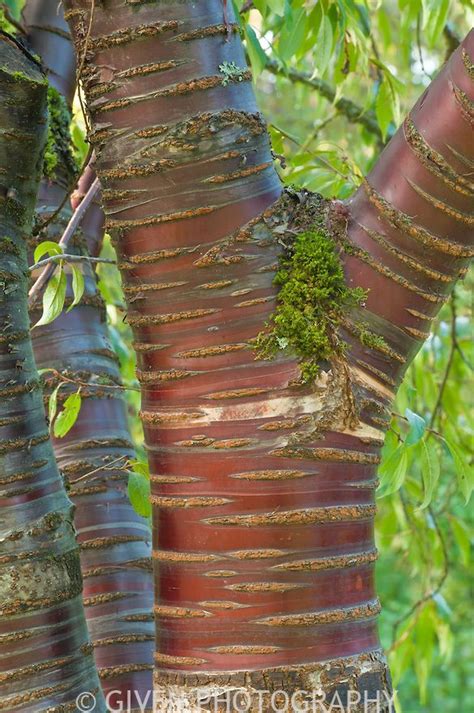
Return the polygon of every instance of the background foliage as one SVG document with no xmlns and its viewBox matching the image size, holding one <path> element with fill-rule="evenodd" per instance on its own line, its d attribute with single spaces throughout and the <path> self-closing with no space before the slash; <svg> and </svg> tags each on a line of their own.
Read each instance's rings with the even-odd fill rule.
<svg viewBox="0 0 474 713">
<path fill-rule="evenodd" d="M 473 518 L 466 504 L 472 485 L 472 455 L 473 433 L 472 390 L 473 344 L 469 318 L 473 279 L 465 279 L 441 313 L 428 340 L 411 367 L 396 400 L 392 427 L 387 436 L 380 476 L 376 542 L 381 553 L 376 573 L 383 610 L 380 622 L 383 645 L 388 650 L 400 711 L 407 713 L 457 713 L 474 707 L 474 676 L 469 579 L 470 536 Z M 256 0 L 234 0 L 254 73 L 260 105 L 270 124 L 273 146 L 283 180 L 339 198 L 347 197 L 370 167 L 392 132 L 473 22 L 474 8 L 470 0 Z M 117 268 L 109 264 L 98 267 L 101 291 L 105 299 L 113 344 L 118 354 L 129 401 L 132 430 L 143 462 L 142 434 L 137 415 L 139 401 L 130 331 L 124 320 L 124 305 Z M 146 468 L 138 463 L 130 483 L 130 496 L 143 515 Z M 77 154 L 84 157 L 87 147 L 83 139 L 83 124 L 78 101 L 73 131 Z M 17 18 L 23 0 L 12 0 L 8 4 Z M 106 239 L 102 256 L 114 257 L 110 241 Z"/>
</svg>

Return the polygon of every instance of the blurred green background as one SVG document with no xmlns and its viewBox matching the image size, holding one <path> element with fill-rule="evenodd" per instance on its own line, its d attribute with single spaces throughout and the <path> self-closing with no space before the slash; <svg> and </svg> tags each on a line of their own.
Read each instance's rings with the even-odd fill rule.
<svg viewBox="0 0 474 713">
<path fill-rule="evenodd" d="M 473 515 L 466 502 L 472 488 L 473 404 L 472 276 L 465 278 L 433 326 L 433 332 L 413 363 L 397 398 L 391 430 L 387 436 L 380 476 L 376 541 L 381 555 L 377 567 L 378 590 L 383 606 L 380 627 L 383 644 L 388 652 L 400 713 L 459 713 L 474 709 L 474 673 L 471 574 L 469 563 Z M 283 180 L 332 196 L 347 197 L 368 170 L 393 131 L 474 21 L 474 4 L 468 0 L 268 0 L 235 0 L 254 76 L 260 106 L 269 122 L 274 152 Z M 136 386 L 129 330 L 124 323 L 123 299 L 118 274 L 113 266 L 103 265 L 99 269 L 114 344 L 120 357 L 125 384 Z M 139 394 L 129 390 L 131 422 L 137 444 L 143 441 L 137 416 Z M 78 108 L 73 129 L 78 155 L 84 155 L 83 122 Z M 17 19 L 23 0 L 9 0 L 10 9 Z M 109 257 L 114 253 L 107 239 L 103 253 Z"/>
</svg>

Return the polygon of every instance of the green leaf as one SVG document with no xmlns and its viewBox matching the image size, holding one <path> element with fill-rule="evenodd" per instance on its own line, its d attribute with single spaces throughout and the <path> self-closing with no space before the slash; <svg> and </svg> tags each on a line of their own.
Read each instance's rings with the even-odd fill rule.
<svg viewBox="0 0 474 713">
<path fill-rule="evenodd" d="M 391 88 L 387 81 L 384 79 L 379 87 L 376 100 L 375 109 L 377 120 L 383 137 L 385 140 L 393 115 L 391 104 Z"/>
<path fill-rule="evenodd" d="M 79 303 L 83 295 L 85 287 L 85 283 L 83 275 L 81 265 L 71 264 L 72 274 L 72 286 L 74 298 L 73 301 L 67 310 L 68 312 Z"/>
<path fill-rule="evenodd" d="M 61 314 L 66 296 L 67 278 L 61 266 L 59 270 L 53 274 L 43 294 L 43 313 L 41 319 L 36 323 L 35 327 L 47 324 L 51 322 Z"/>
<path fill-rule="evenodd" d="M 455 435 L 454 431 L 450 430 L 448 432 L 452 438 L 444 437 L 445 442 L 450 452 L 454 463 L 459 486 L 467 504 L 474 488 L 474 477 L 473 468 L 468 466 L 461 451 L 453 439 Z"/>
<path fill-rule="evenodd" d="M 380 496 L 384 497 L 399 490 L 402 485 L 405 478 L 408 465 L 408 453 L 403 443 L 385 460 L 378 471 L 382 481 L 382 487 Z"/>
<path fill-rule="evenodd" d="M 81 406 L 82 399 L 79 390 L 69 396 L 64 403 L 63 409 L 56 418 L 53 431 L 55 437 L 60 438 L 64 437 L 69 432 L 76 422 Z"/>
<path fill-rule="evenodd" d="M 151 517 L 150 488 L 150 481 L 143 475 L 136 472 L 132 472 L 129 474 L 128 485 L 128 495 L 131 503 L 135 511 L 142 517 Z"/>
<path fill-rule="evenodd" d="M 453 516 L 450 519 L 450 524 L 457 544 L 461 554 L 461 558 L 464 565 L 469 565 L 471 557 L 471 544 L 469 531 L 465 523 Z"/>
<path fill-rule="evenodd" d="M 44 255 L 49 253 L 51 255 L 59 255 L 63 254 L 63 250 L 61 246 L 56 243 L 52 241 L 47 240 L 37 245 L 34 252 L 34 263 L 39 262 Z"/>
<path fill-rule="evenodd" d="M 150 479 L 149 466 L 147 462 L 137 461 L 139 460 L 133 460 L 135 461 L 130 461 L 130 465 L 133 471 L 143 476 L 148 480 Z"/>
<path fill-rule="evenodd" d="M 280 37 L 278 45 L 278 53 L 282 60 L 287 61 L 293 56 L 302 45 L 305 37 L 307 16 L 304 8 L 300 8 L 291 13 L 291 19 L 284 24 Z"/>
<path fill-rule="evenodd" d="M 57 410 L 57 404 L 58 392 L 62 384 L 60 383 L 52 392 L 49 399 L 48 408 L 48 418 L 50 426 L 51 427 L 55 418 Z"/>
<path fill-rule="evenodd" d="M 410 429 L 405 440 L 405 444 L 410 446 L 418 443 L 423 436 L 425 432 L 426 426 L 426 421 L 419 415 L 408 408 L 405 409 L 405 415 L 410 425 Z"/>
<path fill-rule="evenodd" d="M 317 37 L 315 52 L 315 63 L 321 77 L 325 72 L 328 66 L 331 57 L 333 42 L 333 30 L 331 22 L 327 15 L 323 15 L 321 21 Z"/>
<path fill-rule="evenodd" d="M 247 49 L 250 60 L 252 66 L 253 74 L 255 77 L 259 75 L 265 67 L 267 62 L 267 56 L 262 48 L 255 32 L 250 25 L 245 25 L 244 32 L 247 45 Z"/>
<path fill-rule="evenodd" d="M 430 448 L 428 447 L 425 439 L 421 440 L 422 451 L 421 449 L 420 464 L 424 490 L 424 497 L 419 509 L 425 509 L 432 501 L 434 491 L 439 479 L 440 471 L 440 467 L 438 455 L 433 449 L 433 443 Z"/>
</svg>

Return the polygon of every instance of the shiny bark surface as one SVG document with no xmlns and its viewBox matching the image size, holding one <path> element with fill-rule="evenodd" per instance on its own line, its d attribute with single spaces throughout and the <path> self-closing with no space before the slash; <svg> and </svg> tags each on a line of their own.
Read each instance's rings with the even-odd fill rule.
<svg viewBox="0 0 474 713">
<path fill-rule="evenodd" d="M 119 365 L 109 339 L 104 305 L 97 286 L 94 271 L 84 262 L 86 289 L 80 304 L 51 323 L 33 330 L 32 335 L 35 358 L 39 368 L 56 370 L 45 374 L 48 394 L 61 383 L 58 398 L 59 409 L 69 394 L 81 389 L 82 405 L 75 426 L 62 438 L 52 439 L 56 458 L 69 488 L 69 495 L 75 506 L 74 519 L 80 550 L 85 610 L 99 675 L 104 693 L 115 691 L 111 704 L 127 701 L 127 692 L 136 692 L 143 701 L 151 687 L 154 631 L 153 616 L 153 582 L 151 570 L 151 538 L 149 524 L 134 511 L 127 494 L 128 464 L 135 456 L 127 421 L 127 409 L 121 384 Z M 27 2 L 23 13 L 29 36 L 29 43 L 36 52 L 43 52 L 50 82 L 69 99 L 75 87 L 74 52 L 67 26 L 55 0 L 40 2 Z M 68 187 L 74 178 L 60 164 L 54 181 L 43 179 L 36 208 L 38 223 L 47 220 L 63 202 Z M 97 205 L 89 209 L 69 251 L 86 254 L 91 245 L 99 253 L 103 235 L 103 218 Z M 71 214 L 68 200 L 61 211 L 36 240 L 59 240 Z M 33 325 L 39 318 L 42 311 L 40 302 L 30 312 Z M 66 307 L 73 301 L 69 286 Z"/>
<path fill-rule="evenodd" d="M 36 62 L 11 39 L 2 34 L 0 40 L 0 346 L 0 520 L 1 537 L 0 558 L 0 710 L 35 713 L 40 710 L 56 711 L 74 710 L 76 696 L 83 691 L 92 691 L 97 697 L 96 711 L 105 711 L 88 636 L 81 596 L 82 582 L 72 519 L 72 507 L 56 465 L 44 413 L 40 382 L 34 360 L 30 337 L 27 304 L 27 246 L 42 167 L 42 153 L 46 132 L 46 81 Z"/>
<path fill-rule="evenodd" d="M 376 629 L 377 602 L 373 580 L 374 559 L 373 526 L 376 469 L 395 387 L 427 331 L 419 327 L 439 307 L 467 257 L 464 218 L 439 208 L 436 162 L 428 150 L 426 170 L 416 152 L 411 163 L 398 161 L 398 145 L 413 151 L 398 134 L 365 184 L 349 204 L 328 204 L 304 192 L 283 194 L 272 165 L 265 125 L 254 104 L 249 75 L 231 10 L 220 2 L 105 2 L 90 15 L 88 3 L 68 0 L 68 16 L 79 55 L 86 57 L 83 73 L 108 227 L 117 244 L 139 362 L 138 375 L 142 385 L 142 413 L 152 476 L 157 637 L 155 688 L 161 710 L 176 710 L 183 695 L 190 710 L 198 710 L 198 688 L 226 709 L 225 695 L 242 690 L 251 697 L 251 710 L 272 710 L 271 693 L 300 691 L 294 701 L 303 706 L 320 686 L 330 699 L 335 690 L 346 701 L 349 687 L 373 697 L 391 691 Z M 314 385 L 301 385 L 297 361 L 283 354 L 273 361 L 256 360 L 252 342 L 275 308 L 274 274 L 282 248 L 295 234 L 311 228 L 321 217 L 341 252 L 348 283 L 370 288 L 366 309 L 348 316 L 340 333 L 352 347 L 346 358 L 323 364 Z M 424 99 L 455 93 L 449 118 L 433 127 L 426 141 L 449 143 L 464 158 L 470 149 L 463 133 L 471 105 L 453 86 L 472 92 L 470 63 L 459 50 Z M 468 181 L 468 168 L 461 169 L 458 157 L 440 172 Z M 436 260 L 444 265 L 439 299 L 432 296 L 439 271 L 429 272 Z M 422 220 L 430 220 L 446 231 L 438 242 Z M 421 100 L 411 119 L 425 132 Z M 417 221 L 403 219 L 417 205 Z M 458 207 L 456 196 L 440 197 Z"/>
</svg>

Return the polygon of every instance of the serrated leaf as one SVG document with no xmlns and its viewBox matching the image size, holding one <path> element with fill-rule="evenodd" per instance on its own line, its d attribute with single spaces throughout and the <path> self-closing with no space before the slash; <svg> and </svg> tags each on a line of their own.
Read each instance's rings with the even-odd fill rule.
<svg viewBox="0 0 474 713">
<path fill-rule="evenodd" d="M 468 529 L 464 523 L 453 516 L 450 520 L 450 524 L 457 544 L 460 551 L 463 564 L 467 566 L 470 562 L 471 556 L 471 542 Z"/>
<path fill-rule="evenodd" d="M 304 8 L 299 8 L 291 13 L 291 19 L 284 24 L 280 37 L 278 45 L 278 53 L 283 61 L 287 61 L 295 54 L 302 45 L 305 37 L 307 16 Z"/>
<path fill-rule="evenodd" d="M 142 474 L 135 472 L 130 472 L 128 480 L 128 495 L 131 503 L 135 511 L 142 517 L 151 517 L 150 489 L 150 484 L 148 479 Z"/>
<path fill-rule="evenodd" d="M 35 327 L 47 324 L 51 322 L 60 315 L 63 309 L 66 295 L 67 279 L 61 266 L 58 271 L 53 274 L 43 294 L 43 311 L 41 319 L 36 323 Z"/>
<path fill-rule="evenodd" d="M 52 241 L 44 241 L 37 245 L 34 252 L 34 264 L 40 261 L 42 257 L 46 254 L 54 255 L 58 255 L 63 254 L 63 249 L 59 244 Z"/>
<path fill-rule="evenodd" d="M 84 293 L 85 285 L 84 276 L 81 268 L 79 265 L 71 264 L 72 274 L 72 288 L 74 297 L 73 301 L 67 310 L 68 312 L 79 303 Z"/>
<path fill-rule="evenodd" d="M 255 32 L 250 25 L 245 25 L 244 32 L 246 40 L 248 53 L 252 67 L 253 75 L 255 77 L 261 73 L 265 67 L 267 62 L 267 56 L 262 48 Z"/>
<path fill-rule="evenodd" d="M 319 73 L 322 76 L 325 72 L 328 66 L 331 57 L 333 42 L 333 30 L 331 22 L 327 15 L 323 15 L 320 24 L 316 42 L 315 55 L 315 63 Z"/>
<path fill-rule="evenodd" d="M 64 437 L 71 429 L 74 425 L 76 421 L 80 411 L 82 401 L 80 391 L 80 390 L 72 394 L 65 400 L 62 411 L 58 415 L 55 421 L 53 431 L 55 437 L 60 438 Z"/>
<path fill-rule="evenodd" d="M 456 434 L 452 434 L 451 438 L 444 437 L 445 442 L 449 450 L 454 462 L 459 487 L 465 499 L 466 505 L 468 502 L 474 488 L 474 477 L 473 468 L 468 466 L 461 451 L 460 450 L 453 440 Z"/>
<path fill-rule="evenodd" d="M 424 495 L 422 504 L 420 505 L 420 509 L 425 509 L 432 501 L 434 491 L 439 479 L 440 471 L 440 467 L 439 460 L 436 453 L 428 447 L 425 440 L 421 440 L 421 444 L 422 448 L 421 452 L 420 461 L 421 472 L 424 489 Z"/>
<path fill-rule="evenodd" d="M 408 455 L 404 444 L 401 444 L 382 464 L 379 470 L 379 474 L 382 482 L 381 497 L 384 497 L 399 490 L 402 485 L 405 478 L 408 465 Z"/>
<path fill-rule="evenodd" d="M 405 445 L 413 445 L 419 442 L 425 433 L 426 425 L 426 421 L 421 416 L 410 409 L 406 407 L 405 415 L 410 425 L 410 429 L 405 439 Z"/>
</svg>

